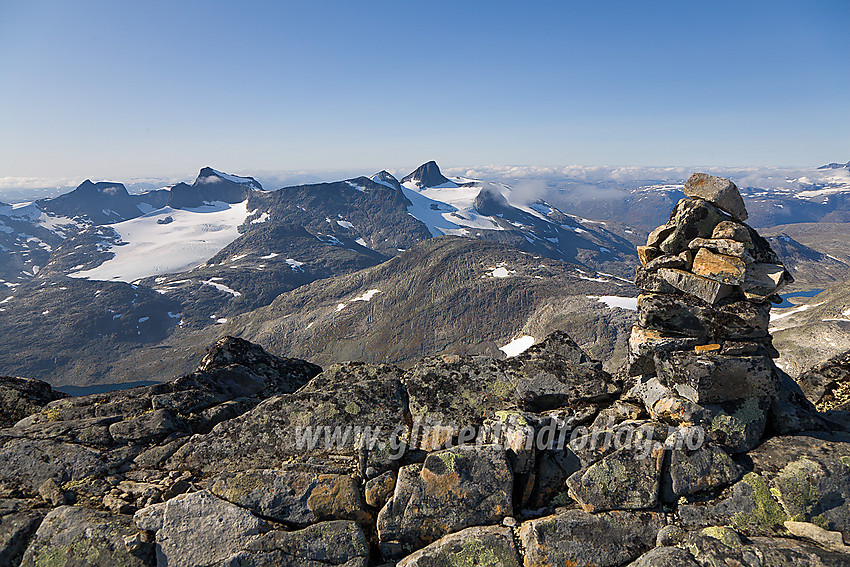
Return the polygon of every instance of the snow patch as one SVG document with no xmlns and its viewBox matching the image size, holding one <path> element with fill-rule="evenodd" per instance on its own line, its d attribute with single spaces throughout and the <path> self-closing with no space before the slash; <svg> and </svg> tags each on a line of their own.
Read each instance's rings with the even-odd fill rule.
<svg viewBox="0 0 850 567">
<path fill-rule="evenodd" d="M 612 308 L 619 308 L 633 311 L 637 311 L 637 297 L 599 296 L 588 295 L 588 299 L 595 299 L 599 302 L 606 304 L 607 307 Z"/>
<path fill-rule="evenodd" d="M 489 272 L 483 277 L 502 278 L 506 278 L 516 273 L 516 271 L 507 269 L 503 263 L 495 267 L 488 268 Z"/>
<path fill-rule="evenodd" d="M 504 352 L 507 357 L 514 357 L 524 352 L 534 344 L 536 340 L 533 336 L 524 335 L 514 339 L 504 346 L 499 349 Z"/>
<path fill-rule="evenodd" d="M 208 285 L 214 287 L 220 291 L 231 294 L 235 297 L 238 297 L 242 295 L 241 293 L 223 284 L 218 283 L 212 280 L 217 279 L 222 279 L 220 278 L 214 278 L 200 282 L 204 285 Z"/>
<path fill-rule="evenodd" d="M 382 292 L 378 289 L 371 289 L 358 296 L 351 301 L 362 301 L 369 302 L 377 294 Z"/>
</svg>

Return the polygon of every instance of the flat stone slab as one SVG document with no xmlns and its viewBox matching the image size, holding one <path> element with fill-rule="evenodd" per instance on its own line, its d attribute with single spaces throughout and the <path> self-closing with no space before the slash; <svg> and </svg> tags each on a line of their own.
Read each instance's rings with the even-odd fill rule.
<svg viewBox="0 0 850 567">
<path fill-rule="evenodd" d="M 728 356 L 712 354 L 699 354 L 695 352 L 673 352 L 658 355 L 656 359 L 656 369 L 660 380 L 685 398 L 699 404 L 714 403 L 754 397 L 768 397 L 777 394 L 778 378 L 771 359 L 766 356 Z"/>
</svg>

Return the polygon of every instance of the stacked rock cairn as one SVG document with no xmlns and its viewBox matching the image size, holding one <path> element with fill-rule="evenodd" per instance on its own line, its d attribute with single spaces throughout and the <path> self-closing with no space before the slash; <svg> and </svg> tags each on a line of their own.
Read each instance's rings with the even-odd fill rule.
<svg viewBox="0 0 850 567">
<path fill-rule="evenodd" d="M 777 292 L 793 279 L 765 239 L 743 221 L 749 217 L 737 186 L 727 179 L 696 172 L 683 187 L 686 197 L 676 204 L 668 223 L 650 232 L 646 246 L 638 247 L 640 263 L 634 283 L 642 292 L 638 300 L 638 323 L 633 327 L 629 342 L 628 375 L 638 377 L 633 395 L 641 400 L 654 420 L 702 426 L 710 439 L 731 454 L 754 449 L 763 435 L 769 406 L 780 389 L 780 378 L 772 359 L 778 357 L 768 330 L 771 302 L 778 300 Z"/>
</svg>

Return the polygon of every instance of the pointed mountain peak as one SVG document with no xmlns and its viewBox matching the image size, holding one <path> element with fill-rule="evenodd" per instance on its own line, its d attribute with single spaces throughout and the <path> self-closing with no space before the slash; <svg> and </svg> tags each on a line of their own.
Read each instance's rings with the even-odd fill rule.
<svg viewBox="0 0 850 567">
<path fill-rule="evenodd" d="M 421 188 L 430 187 L 435 187 L 452 182 L 442 174 L 439 167 L 436 162 L 432 160 L 420 166 L 414 171 L 402 179 L 401 183 L 412 182 Z"/>
<path fill-rule="evenodd" d="M 209 167 L 203 167 L 200 171 L 198 176 L 193 184 L 193 186 L 226 182 L 242 185 L 250 186 L 258 190 L 263 190 L 262 186 L 257 180 L 252 177 L 244 177 L 228 174 Z"/>
<path fill-rule="evenodd" d="M 376 183 L 398 190 L 402 189 L 397 178 L 385 170 L 382 170 L 371 177 L 371 180 Z"/>
</svg>

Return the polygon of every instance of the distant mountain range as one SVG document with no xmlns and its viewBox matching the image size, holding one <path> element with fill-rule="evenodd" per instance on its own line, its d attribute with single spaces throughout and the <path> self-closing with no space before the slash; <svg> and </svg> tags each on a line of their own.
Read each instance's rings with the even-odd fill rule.
<svg viewBox="0 0 850 567">
<path fill-rule="evenodd" d="M 64 196 L 0 208 L 3 268 L 0 278 L 0 331 L 11 338 L 0 347 L 0 374 L 16 374 L 44 378 L 56 384 L 93 384 L 108 379 L 117 382 L 148 378 L 133 368 L 117 375 L 109 370 L 135 350 L 208 328 L 216 334 L 234 318 L 272 303 L 277 297 L 315 281 L 344 276 L 382 263 L 438 236 L 461 236 L 463 245 L 475 247 L 474 241 L 490 241 L 504 255 L 526 254 L 531 261 L 560 261 L 578 278 L 591 283 L 582 286 L 606 287 L 596 295 L 612 294 L 611 287 L 627 286 L 637 262 L 633 246 L 646 235 L 616 223 L 601 223 L 566 214 L 541 199 L 531 203 L 514 202 L 510 186 L 474 179 L 445 177 L 435 162 L 427 162 L 400 181 L 385 171 L 366 177 L 266 191 L 254 178 L 231 175 L 204 167 L 194 182 L 131 196 L 121 183 L 84 183 Z M 467 343 L 470 348 L 491 340 L 510 340 L 509 334 L 526 324 L 521 312 L 505 311 L 506 323 Z M 398 361 L 430 350 L 402 348 L 389 358 Z M 445 346 L 458 342 L 457 338 L 432 344 Z M 316 284 L 315 295 L 330 287 Z M 493 257 L 493 269 L 505 262 Z"/>
<path fill-rule="evenodd" d="M 631 283 L 637 261 L 634 246 L 645 243 L 647 226 L 662 224 L 682 193 L 679 186 L 660 184 L 633 189 L 621 200 L 602 199 L 558 204 L 557 190 L 542 200 L 508 184 L 445 174 L 430 160 L 400 180 L 386 171 L 334 182 L 299 185 L 268 191 L 255 178 L 232 175 L 205 166 L 192 184 L 183 183 L 135 195 L 120 183 L 86 181 L 70 193 L 29 203 L 0 205 L 0 360 L 0 373 L 42 378 L 56 385 L 87 385 L 167 379 L 174 371 L 160 367 L 163 352 L 191 369 L 200 348 L 224 333 L 238 334 L 265 345 L 276 353 L 324 362 L 349 358 L 401 363 L 437 351 L 497 353 L 513 341 L 540 337 L 557 328 L 567 331 L 595 356 L 615 365 L 622 353 L 636 290 Z M 850 193 L 837 176 L 834 185 L 824 186 L 825 176 L 818 186 L 795 183 L 796 190 L 743 190 L 751 217 L 764 219 L 783 210 L 821 222 L 780 226 L 772 232 L 772 245 L 794 275 L 801 290 L 850 279 L 850 246 L 825 223 L 850 211 Z"/>
</svg>

